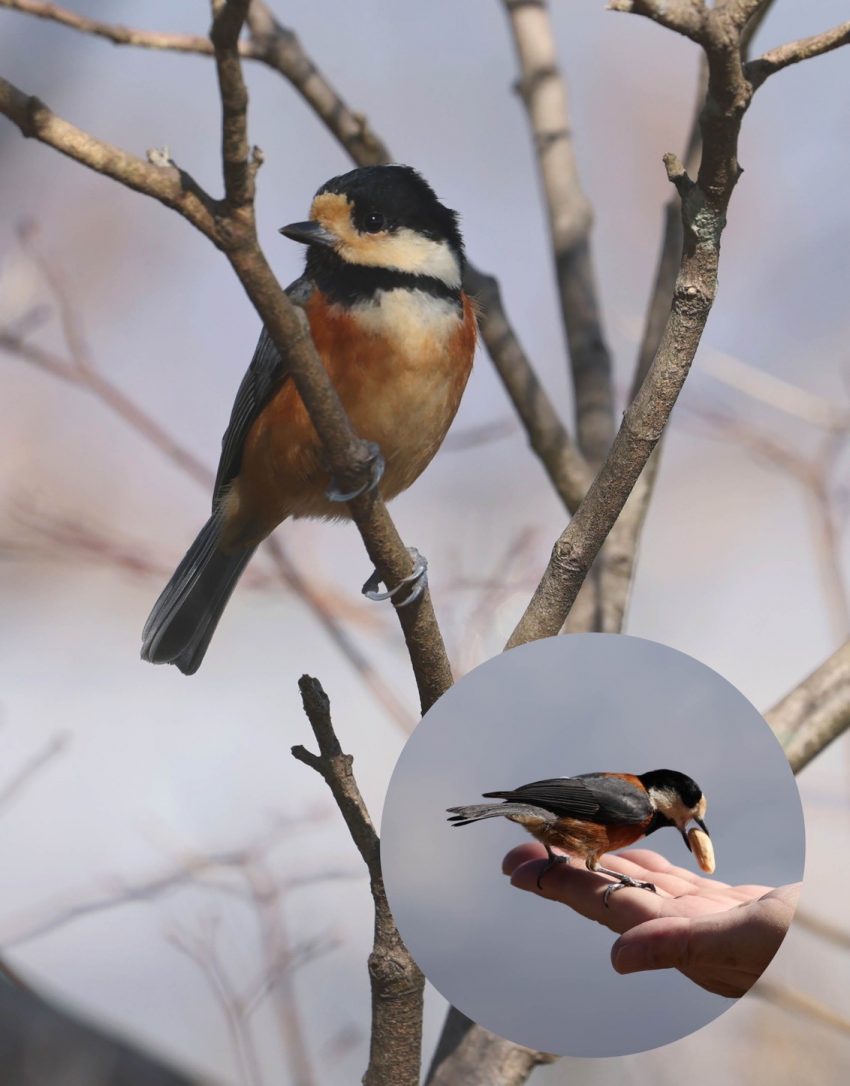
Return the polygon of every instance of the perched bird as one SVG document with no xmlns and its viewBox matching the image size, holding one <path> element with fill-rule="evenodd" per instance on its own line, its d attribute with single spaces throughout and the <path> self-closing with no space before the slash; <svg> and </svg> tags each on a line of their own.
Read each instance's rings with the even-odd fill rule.
<svg viewBox="0 0 850 1086">
<path fill-rule="evenodd" d="M 443 205 L 421 175 L 406 165 L 357 168 L 322 185 L 311 204 L 310 220 L 283 227 L 280 233 L 307 246 L 306 272 L 287 289 L 288 297 L 305 310 L 314 343 L 358 435 L 375 444 L 373 481 L 386 501 L 412 485 L 435 455 L 455 415 L 471 369 L 477 334 L 474 306 L 463 290 L 464 250 L 456 213 Z M 223 440 L 210 517 L 152 609 L 143 632 L 142 658 L 154 663 L 173 663 L 186 675 L 197 671 L 233 588 L 258 544 L 288 517 L 342 518 L 351 495 L 339 494 L 324 464 L 320 442 L 283 361 L 264 328 L 249 368 L 241 384 Z"/>
<path fill-rule="evenodd" d="M 553 853 L 555 847 L 583 860 L 589 870 L 608 875 L 618 881 L 606 888 L 603 898 L 606 907 L 611 893 L 628 886 L 656 891 L 654 884 L 640 881 L 601 866 L 598 861 L 604 853 L 625 847 L 664 826 L 676 826 L 690 852 L 695 842 L 697 858 L 704 870 L 714 870 L 713 853 L 698 834 L 710 841 L 704 819 L 707 804 L 700 787 L 687 775 L 673 770 L 659 769 L 639 775 L 623 773 L 594 773 L 536 781 L 513 790 L 484 793 L 484 797 L 504 800 L 499 804 L 481 804 L 449 809 L 450 821 L 457 827 L 492 817 L 503 816 L 518 823 L 546 846 L 548 861 L 538 877 L 538 889 L 544 874 L 553 866 L 570 861 L 567 856 Z M 692 819 L 700 829 L 688 832 L 685 827 Z"/>
</svg>

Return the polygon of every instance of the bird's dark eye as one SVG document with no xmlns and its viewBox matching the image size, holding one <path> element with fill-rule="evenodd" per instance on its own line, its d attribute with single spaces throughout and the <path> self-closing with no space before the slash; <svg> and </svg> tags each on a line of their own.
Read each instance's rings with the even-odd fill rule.
<svg viewBox="0 0 850 1086">
<path fill-rule="evenodd" d="M 381 212 L 373 211 L 366 214 L 364 220 L 365 231 L 372 233 L 377 233 L 384 229 L 385 223 L 385 218 Z"/>
</svg>

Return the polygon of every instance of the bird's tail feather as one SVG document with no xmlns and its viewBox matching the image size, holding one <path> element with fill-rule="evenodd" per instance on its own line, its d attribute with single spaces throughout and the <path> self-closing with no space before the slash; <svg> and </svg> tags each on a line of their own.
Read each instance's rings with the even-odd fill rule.
<svg viewBox="0 0 850 1086">
<path fill-rule="evenodd" d="M 447 820 L 455 826 L 467 825 L 480 820 L 500 816 L 509 817 L 518 815 L 522 816 L 534 815 L 539 816 L 544 813 L 539 809 L 523 803 L 501 803 L 499 804 L 481 804 L 452 808 L 448 809 L 448 813 L 453 816 Z"/>
<path fill-rule="evenodd" d="M 155 663 L 173 663 L 185 674 L 192 674 L 198 669 L 233 589 L 253 553 L 254 548 L 234 554 L 226 554 L 219 549 L 220 519 L 214 514 L 204 526 L 154 605 L 143 631 L 142 659 Z"/>
</svg>

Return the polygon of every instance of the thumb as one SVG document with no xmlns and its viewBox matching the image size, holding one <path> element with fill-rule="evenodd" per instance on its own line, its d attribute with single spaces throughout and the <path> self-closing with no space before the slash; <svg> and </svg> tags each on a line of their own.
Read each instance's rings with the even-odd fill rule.
<svg viewBox="0 0 850 1086">
<path fill-rule="evenodd" d="M 691 921 L 683 917 L 662 917 L 647 921 L 632 928 L 617 939 L 611 948 L 611 959 L 614 969 L 621 975 L 640 971 L 682 967 L 688 958 L 691 927 Z"/>
</svg>

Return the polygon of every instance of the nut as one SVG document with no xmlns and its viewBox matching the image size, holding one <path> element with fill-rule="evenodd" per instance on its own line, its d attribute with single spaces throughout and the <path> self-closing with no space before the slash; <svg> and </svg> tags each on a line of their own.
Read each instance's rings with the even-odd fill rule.
<svg viewBox="0 0 850 1086">
<path fill-rule="evenodd" d="M 688 831 L 688 841 L 700 867 L 703 871 L 710 874 L 715 871 L 715 859 L 713 846 L 710 837 L 700 829 L 693 827 Z"/>
</svg>

